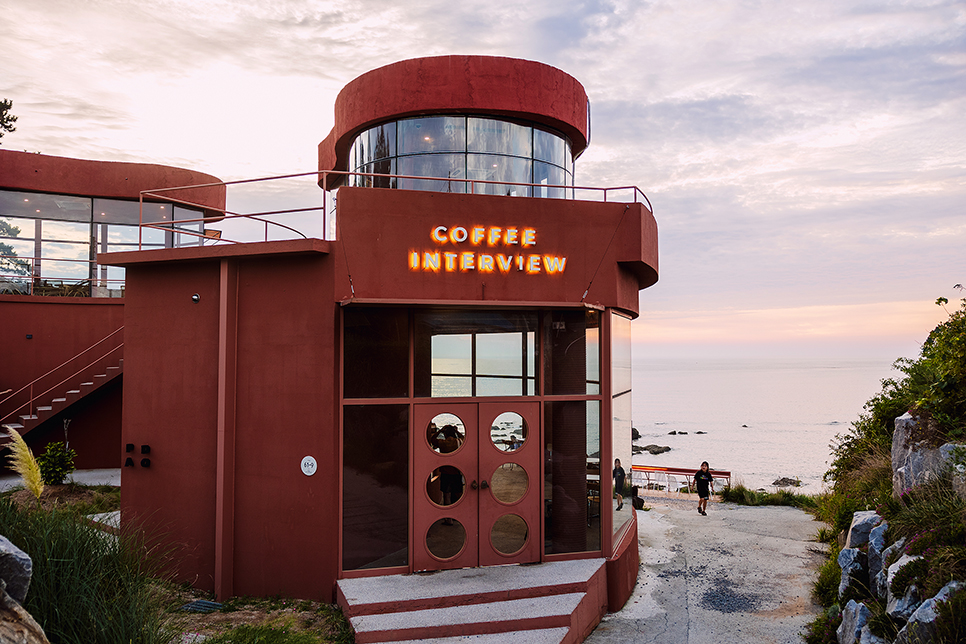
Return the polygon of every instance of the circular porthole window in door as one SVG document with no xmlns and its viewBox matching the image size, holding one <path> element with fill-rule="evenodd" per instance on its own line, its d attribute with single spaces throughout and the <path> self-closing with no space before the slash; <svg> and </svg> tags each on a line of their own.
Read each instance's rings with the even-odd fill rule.
<svg viewBox="0 0 966 644">
<path fill-rule="evenodd" d="M 458 502 L 463 496 L 465 489 L 465 478 L 460 470 L 456 466 L 444 465 L 432 471 L 427 480 L 426 487 L 427 495 L 432 502 L 439 506 L 449 506 Z"/>
<path fill-rule="evenodd" d="M 495 418 L 491 425 L 490 432 L 490 438 L 493 445 L 502 452 L 515 452 L 524 446 L 527 438 L 528 430 L 526 422 L 522 416 L 515 412 L 504 412 Z"/>
<path fill-rule="evenodd" d="M 507 462 L 498 467 L 492 474 L 490 478 L 490 486 L 493 496 L 499 501 L 506 504 L 516 503 L 526 494 L 529 482 L 526 470 L 518 464 L 511 462 Z"/>
<path fill-rule="evenodd" d="M 529 530 L 526 521 L 517 514 L 505 514 L 495 521 L 490 532 L 490 540 L 494 549 L 503 555 L 512 555 L 521 551 L 526 544 Z"/>
<path fill-rule="evenodd" d="M 440 454 L 447 454 L 455 452 L 462 446 L 466 436 L 465 426 L 459 417 L 451 413 L 442 413 L 437 415 L 430 421 L 426 431 L 427 441 L 431 449 Z"/>
<path fill-rule="evenodd" d="M 444 518 L 433 523 L 427 532 L 426 539 L 426 546 L 431 555 L 442 560 L 450 559 L 458 555 L 466 545 L 466 530 L 458 520 L 451 518 Z"/>
</svg>

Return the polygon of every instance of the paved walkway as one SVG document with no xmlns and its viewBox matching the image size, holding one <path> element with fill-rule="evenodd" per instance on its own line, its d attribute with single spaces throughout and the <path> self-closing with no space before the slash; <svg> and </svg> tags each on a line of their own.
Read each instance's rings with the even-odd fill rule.
<svg viewBox="0 0 966 644">
<path fill-rule="evenodd" d="M 642 566 L 634 593 L 622 610 L 606 617 L 586 641 L 590 644 L 618 643 L 707 644 L 800 644 L 802 627 L 821 611 L 809 598 L 815 573 L 822 561 L 821 544 L 811 541 L 821 524 L 799 509 L 773 506 L 751 507 L 714 503 L 709 505 L 707 518 L 696 513 L 696 502 L 657 496 L 646 499 L 651 511 L 638 513 Z"/>
<path fill-rule="evenodd" d="M 68 477 L 68 482 L 73 481 L 77 483 L 88 485 L 105 485 L 120 486 L 121 472 L 120 468 L 105 469 L 77 470 Z M 20 476 L 15 474 L 5 474 L 0 476 L 0 492 L 22 485 L 22 481 Z"/>
</svg>

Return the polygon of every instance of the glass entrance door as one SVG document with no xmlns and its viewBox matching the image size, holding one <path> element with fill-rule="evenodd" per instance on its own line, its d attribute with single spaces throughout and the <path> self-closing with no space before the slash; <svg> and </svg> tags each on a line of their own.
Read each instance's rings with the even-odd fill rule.
<svg viewBox="0 0 966 644">
<path fill-rule="evenodd" d="M 540 421 L 538 403 L 510 402 L 415 404 L 413 437 L 414 543 L 413 570 L 432 570 L 539 561 L 541 537 Z"/>
</svg>

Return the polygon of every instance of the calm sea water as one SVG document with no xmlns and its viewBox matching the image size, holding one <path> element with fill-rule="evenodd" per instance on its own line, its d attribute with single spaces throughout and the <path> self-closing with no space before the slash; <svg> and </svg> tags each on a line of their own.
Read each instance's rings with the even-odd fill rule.
<svg viewBox="0 0 966 644">
<path fill-rule="evenodd" d="M 822 477 L 828 467 L 831 441 L 857 419 L 865 402 L 881 389 L 880 379 L 896 376 L 889 361 L 773 360 L 650 360 L 634 357 L 633 421 L 642 436 L 637 445 L 657 444 L 671 447 L 671 451 L 660 455 L 643 454 L 633 457 L 636 464 L 697 468 L 706 459 L 713 469 L 731 470 L 746 486 L 770 488 L 772 481 L 783 476 L 802 479 L 802 492 L 817 493 L 822 489 Z"/>
</svg>

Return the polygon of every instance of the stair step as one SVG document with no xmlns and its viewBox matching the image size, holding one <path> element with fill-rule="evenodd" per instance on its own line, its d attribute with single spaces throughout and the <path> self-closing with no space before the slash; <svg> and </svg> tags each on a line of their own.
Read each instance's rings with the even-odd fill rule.
<svg viewBox="0 0 966 644">
<path fill-rule="evenodd" d="M 38 418 L 36 415 L 22 415 L 18 417 L 23 421 L 26 421 L 35 420 Z"/>
<path fill-rule="evenodd" d="M 552 628 L 569 628 L 572 616 L 585 596 L 582 592 L 458 606 L 373 615 L 363 615 L 349 618 L 356 634 L 356 641 L 361 644 L 408 639 L 421 639 L 479 634 L 503 633 L 513 631 Z"/>
<path fill-rule="evenodd" d="M 604 564 L 604 559 L 585 559 L 524 566 L 506 566 L 452 570 L 428 574 L 400 575 L 338 580 L 339 601 L 348 616 L 451 606 L 462 606 L 467 604 L 586 591 L 590 581 Z"/>
<path fill-rule="evenodd" d="M 556 628 L 513 631 L 501 633 L 434 638 L 436 644 L 560 644 L 569 632 L 569 628 Z M 426 640 L 400 640 L 395 644 L 417 644 Z"/>
<path fill-rule="evenodd" d="M 67 395 L 77 395 L 81 393 L 79 389 L 75 389 L 73 390 L 69 390 L 67 393 L 66 391 Z"/>
<path fill-rule="evenodd" d="M 81 385 L 82 387 L 87 386 L 93 386 L 94 384 L 94 382 L 82 382 Z"/>
<path fill-rule="evenodd" d="M 121 367 L 117 366 L 107 366 L 106 369 L 107 372 L 119 371 Z"/>
<path fill-rule="evenodd" d="M 23 429 L 23 425 L 18 423 L 8 423 L 3 425 L 2 426 L 3 429 L 13 429 L 18 431 L 18 432 Z"/>
<path fill-rule="evenodd" d="M 62 403 L 67 401 L 67 398 L 56 398 L 52 400 L 52 403 Z M 67 392 L 70 393 L 72 392 Z"/>
<path fill-rule="evenodd" d="M 104 374 L 97 374 L 92 377 L 95 379 L 103 379 L 107 378 L 107 374 L 106 373 Z"/>
<path fill-rule="evenodd" d="M 43 412 L 52 411 L 52 406 L 39 406 L 36 408 L 38 412 Z"/>
</svg>

